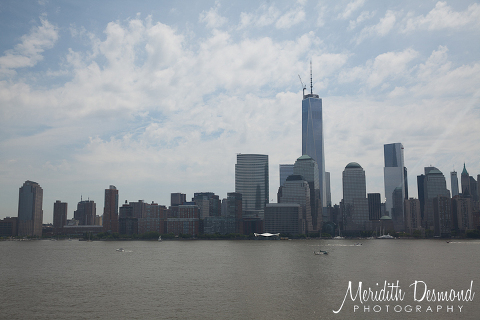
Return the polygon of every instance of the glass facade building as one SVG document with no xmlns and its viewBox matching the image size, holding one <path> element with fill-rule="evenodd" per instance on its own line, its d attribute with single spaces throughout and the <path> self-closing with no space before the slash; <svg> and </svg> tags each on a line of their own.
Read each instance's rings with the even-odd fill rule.
<svg viewBox="0 0 480 320">
<path fill-rule="evenodd" d="M 366 192 L 366 182 L 365 173 L 362 167 L 357 162 L 350 162 L 345 168 L 342 174 L 343 198 L 344 220 L 349 229 L 353 229 L 364 228 L 366 223 L 369 221 L 369 217 L 368 202 Z"/>
<path fill-rule="evenodd" d="M 283 186 L 288 176 L 292 175 L 294 166 L 293 164 L 280 164 L 279 167 L 280 185 L 281 186 Z"/>
<path fill-rule="evenodd" d="M 43 200 L 43 190 L 38 183 L 31 181 L 26 181 L 21 188 L 19 188 L 18 220 L 18 236 L 35 236 L 42 237 L 43 210 L 42 208 Z"/>
<path fill-rule="evenodd" d="M 254 154 L 237 154 L 237 162 L 235 165 L 235 192 L 242 194 L 242 209 L 244 217 L 255 216 L 263 218 L 264 209 L 266 204 L 269 202 L 269 180 L 268 155 Z"/>
<path fill-rule="evenodd" d="M 405 180 L 404 157 L 404 149 L 402 143 L 394 143 L 390 144 L 384 144 L 384 161 L 385 165 L 384 170 L 384 177 L 385 197 L 386 209 L 389 213 L 390 217 L 392 217 L 393 199 L 393 193 L 396 188 L 400 187 L 402 191 L 402 198 L 405 199 Z M 403 209 L 400 210 L 403 212 Z"/>
<path fill-rule="evenodd" d="M 319 187 L 322 206 L 326 206 L 326 193 L 325 170 L 324 144 L 323 129 L 322 101 L 317 94 L 312 93 L 303 96 L 302 105 L 302 154 L 307 155 L 314 159 L 317 163 L 319 172 Z"/>
</svg>

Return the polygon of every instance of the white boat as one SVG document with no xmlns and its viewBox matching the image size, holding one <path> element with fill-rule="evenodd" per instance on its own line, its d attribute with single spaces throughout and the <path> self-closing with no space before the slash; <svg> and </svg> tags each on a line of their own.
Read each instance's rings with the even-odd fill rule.
<svg viewBox="0 0 480 320">
<path fill-rule="evenodd" d="M 162 241 L 161 235 L 160 237 L 159 235 L 158 241 Z"/>
<path fill-rule="evenodd" d="M 340 236 L 336 236 L 332 239 L 340 240 L 338 239 L 346 239 L 344 237 Z"/>
<path fill-rule="evenodd" d="M 385 235 L 383 235 L 376 238 L 378 239 L 395 239 L 395 237 L 394 237 L 389 234 Z"/>
<path fill-rule="evenodd" d="M 119 248 L 115 250 L 118 252 L 123 252 L 126 250 L 122 248 Z"/>
</svg>

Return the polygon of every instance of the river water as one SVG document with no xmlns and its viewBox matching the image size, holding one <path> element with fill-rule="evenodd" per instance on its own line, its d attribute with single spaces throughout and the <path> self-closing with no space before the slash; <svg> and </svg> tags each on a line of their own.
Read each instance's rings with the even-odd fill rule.
<svg viewBox="0 0 480 320">
<path fill-rule="evenodd" d="M 0 241 L 0 319 L 277 319 L 480 319 L 480 296 L 475 293 L 480 290 L 480 241 L 408 240 L 358 240 L 222 241 L 197 240 L 152 242 L 146 241 L 40 241 Z M 391 295 L 392 301 L 361 301 L 355 297 L 360 281 L 364 290 L 380 293 L 387 281 L 387 293 L 392 291 L 390 284 L 402 292 Z M 471 286 L 471 301 L 426 301 L 426 290 L 468 293 Z M 345 298 L 350 280 L 354 301 L 349 295 Z M 329 255 L 313 255 L 317 250 L 327 250 Z M 411 285 L 418 280 L 416 296 Z M 115 251 L 122 246 L 124 252 Z"/>
</svg>

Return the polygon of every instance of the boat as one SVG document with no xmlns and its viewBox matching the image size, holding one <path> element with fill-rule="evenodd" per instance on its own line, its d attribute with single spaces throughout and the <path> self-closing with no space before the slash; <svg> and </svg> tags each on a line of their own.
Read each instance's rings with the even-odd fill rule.
<svg viewBox="0 0 480 320">
<path fill-rule="evenodd" d="M 362 243 L 355 243 L 355 246 L 362 246 Z"/>
<path fill-rule="evenodd" d="M 340 240 L 341 239 L 346 239 L 344 237 L 340 236 L 336 236 L 332 239 Z"/>
<path fill-rule="evenodd" d="M 395 237 L 394 237 L 389 234 L 385 235 L 383 235 L 376 238 L 378 239 L 395 239 Z"/>
<path fill-rule="evenodd" d="M 161 235 L 160 237 L 159 235 L 158 241 L 162 241 Z"/>
<path fill-rule="evenodd" d="M 115 250 L 118 252 L 123 252 L 126 250 L 122 248 L 119 248 Z"/>
<path fill-rule="evenodd" d="M 320 250 L 318 251 L 314 251 L 314 254 L 317 255 L 321 255 L 322 254 L 326 255 L 329 253 L 326 251 Z"/>
</svg>

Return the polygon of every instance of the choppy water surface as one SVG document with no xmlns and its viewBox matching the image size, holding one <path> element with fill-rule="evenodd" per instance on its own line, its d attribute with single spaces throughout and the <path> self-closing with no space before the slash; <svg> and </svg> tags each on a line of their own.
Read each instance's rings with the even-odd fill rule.
<svg viewBox="0 0 480 320">
<path fill-rule="evenodd" d="M 456 241 L 449 243 L 438 240 L 361 240 L 221 241 L 173 241 L 153 242 L 141 241 L 107 242 L 55 241 L 44 240 L 19 242 L 0 242 L 0 318 L 7 319 L 296 319 L 480 319 L 480 295 L 473 295 L 473 301 L 450 302 L 414 301 L 413 288 L 408 286 L 417 280 L 425 282 L 417 289 L 417 300 L 426 289 L 466 291 L 473 280 L 473 292 L 480 291 L 480 241 Z M 350 280 L 355 293 L 361 280 L 364 289 L 372 288 L 374 292 L 383 288 L 385 282 L 398 284 L 404 295 L 403 301 L 352 301 L 349 295 L 341 310 L 336 314 L 344 299 Z M 317 250 L 327 250 L 329 255 L 313 255 Z M 125 252 L 116 252 L 121 246 Z"/>
</svg>

